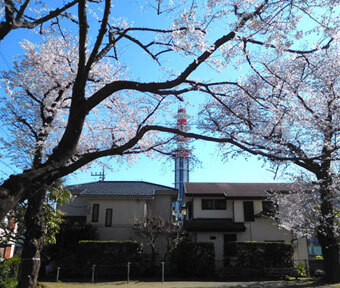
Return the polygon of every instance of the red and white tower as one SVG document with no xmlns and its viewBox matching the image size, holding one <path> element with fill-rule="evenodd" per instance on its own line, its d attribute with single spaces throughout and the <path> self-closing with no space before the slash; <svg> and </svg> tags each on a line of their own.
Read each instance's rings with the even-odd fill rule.
<svg viewBox="0 0 340 288">
<path fill-rule="evenodd" d="M 177 188 L 179 192 L 178 197 L 178 208 L 180 209 L 182 203 L 184 191 L 184 183 L 189 181 L 189 156 L 190 152 L 188 148 L 188 139 L 180 135 L 176 136 L 177 144 L 177 148 L 174 153 L 175 165 L 175 188 Z M 190 117 L 186 113 L 186 108 L 179 108 L 178 113 L 175 117 L 177 120 L 177 128 L 182 131 L 185 132 L 189 130 L 187 123 L 187 119 Z"/>
</svg>

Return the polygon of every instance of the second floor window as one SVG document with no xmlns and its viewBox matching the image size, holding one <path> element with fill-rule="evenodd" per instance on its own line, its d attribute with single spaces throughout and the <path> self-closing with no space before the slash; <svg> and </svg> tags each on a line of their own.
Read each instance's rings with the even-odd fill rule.
<svg viewBox="0 0 340 288">
<path fill-rule="evenodd" d="M 105 225 L 107 227 L 111 227 L 112 225 L 112 210 L 113 209 L 110 208 L 106 209 Z"/>
<path fill-rule="evenodd" d="M 224 199 L 202 199 L 202 210 L 225 210 L 226 208 L 226 200 Z"/>
<path fill-rule="evenodd" d="M 244 214 L 244 221 L 254 221 L 254 208 L 253 201 L 245 201 L 243 202 Z"/>
<path fill-rule="evenodd" d="M 99 204 L 93 204 L 92 211 L 92 222 L 98 222 L 99 214 Z"/>
</svg>

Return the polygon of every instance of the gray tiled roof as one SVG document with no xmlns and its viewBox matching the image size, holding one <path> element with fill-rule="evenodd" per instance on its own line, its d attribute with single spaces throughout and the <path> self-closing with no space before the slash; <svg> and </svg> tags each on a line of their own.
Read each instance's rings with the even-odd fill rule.
<svg viewBox="0 0 340 288">
<path fill-rule="evenodd" d="M 185 183 L 185 195 L 188 196 L 222 196 L 222 195 L 228 198 L 264 198 L 268 197 L 270 192 L 275 191 L 289 191 L 292 187 L 292 183 L 202 183 L 194 183 Z"/>
<path fill-rule="evenodd" d="M 176 189 L 171 187 L 142 181 L 101 181 L 97 182 L 93 182 L 68 186 L 67 188 L 71 191 L 72 194 L 80 195 L 93 196 L 97 195 L 98 196 L 151 196 L 155 195 L 155 190 L 169 190 L 176 191 Z"/>
</svg>

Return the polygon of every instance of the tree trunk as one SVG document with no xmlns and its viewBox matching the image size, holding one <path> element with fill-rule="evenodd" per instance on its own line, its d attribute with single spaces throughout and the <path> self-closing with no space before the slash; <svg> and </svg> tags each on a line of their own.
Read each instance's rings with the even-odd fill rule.
<svg viewBox="0 0 340 288">
<path fill-rule="evenodd" d="M 44 220 L 42 214 L 43 202 L 44 204 L 45 191 L 41 190 L 28 200 L 28 205 L 27 210 L 25 214 L 25 224 L 26 230 L 24 243 L 23 250 L 21 256 L 22 260 L 20 265 L 18 279 L 18 284 L 17 288 L 34 288 L 38 287 L 37 282 L 39 272 L 40 268 L 40 253 L 43 246 L 43 236 Z"/>
<path fill-rule="evenodd" d="M 339 252 L 339 248 L 337 243 L 335 239 L 330 239 L 332 238 L 322 236 L 318 236 L 321 247 L 324 260 L 325 278 L 325 280 L 329 283 L 336 283 L 340 282 L 340 275 Z M 328 239 L 323 239 L 326 238 Z"/>
<path fill-rule="evenodd" d="M 320 224 L 317 230 L 317 236 L 321 247 L 324 260 L 325 280 L 329 283 L 336 283 L 340 281 L 339 247 L 335 236 L 334 225 L 334 217 L 335 217 L 333 205 L 333 196 L 331 192 L 331 188 L 332 180 L 326 176 L 321 183 L 320 188 L 321 204 L 320 202 L 321 214 Z"/>
</svg>

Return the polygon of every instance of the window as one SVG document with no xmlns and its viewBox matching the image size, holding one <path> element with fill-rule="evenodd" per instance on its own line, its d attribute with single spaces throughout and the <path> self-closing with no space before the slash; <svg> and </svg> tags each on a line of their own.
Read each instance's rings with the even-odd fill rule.
<svg viewBox="0 0 340 288">
<path fill-rule="evenodd" d="M 216 240 L 216 236 L 210 236 L 210 240 Z"/>
<path fill-rule="evenodd" d="M 275 216 L 276 212 L 275 206 L 273 202 L 271 201 L 262 201 L 263 210 L 263 214 L 267 216 Z"/>
<path fill-rule="evenodd" d="M 253 201 L 245 201 L 243 202 L 244 214 L 244 221 L 254 221 L 254 210 Z"/>
<path fill-rule="evenodd" d="M 226 200 L 224 199 L 202 199 L 202 210 L 225 210 L 226 208 Z"/>
<path fill-rule="evenodd" d="M 106 227 L 111 227 L 112 225 L 112 209 L 110 208 L 108 209 L 106 209 L 105 224 Z"/>
<path fill-rule="evenodd" d="M 93 204 L 92 213 L 92 222 L 98 222 L 99 214 L 99 204 Z"/>
<path fill-rule="evenodd" d="M 215 199 L 214 202 L 214 209 L 219 210 L 225 210 L 226 208 L 226 200 L 224 199 Z"/>
<path fill-rule="evenodd" d="M 213 210 L 213 200 L 211 199 L 202 199 L 202 210 Z"/>
</svg>

